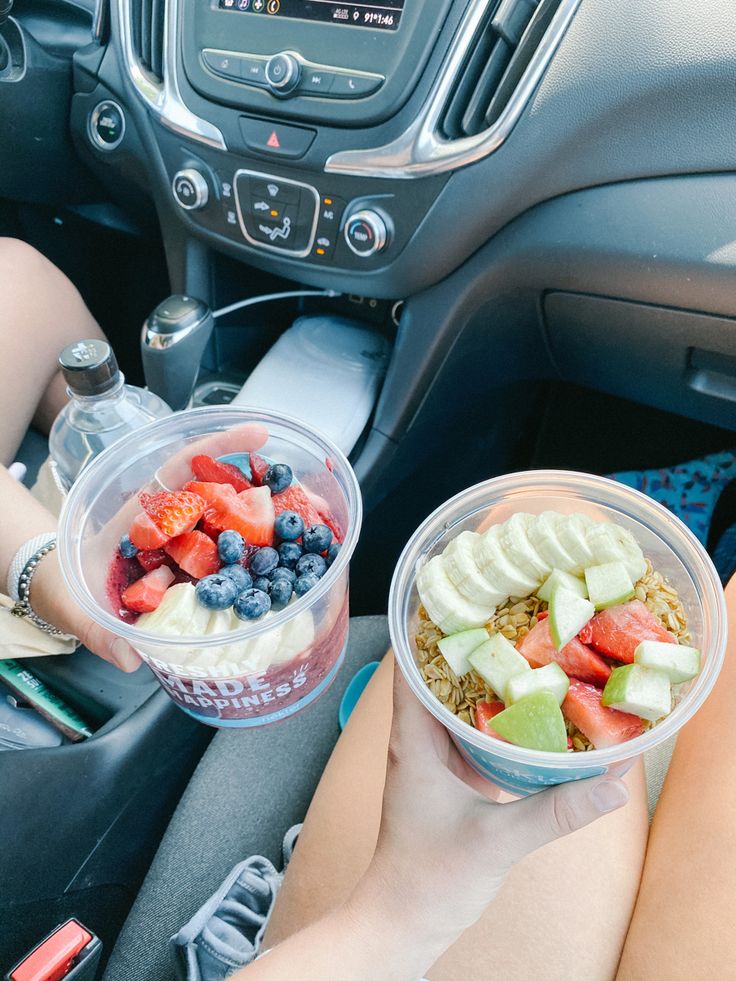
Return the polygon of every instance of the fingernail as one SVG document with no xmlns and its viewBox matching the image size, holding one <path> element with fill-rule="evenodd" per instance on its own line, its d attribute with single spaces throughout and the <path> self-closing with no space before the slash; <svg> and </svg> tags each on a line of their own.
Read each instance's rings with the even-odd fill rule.
<svg viewBox="0 0 736 981">
<path fill-rule="evenodd" d="M 629 795 L 626 787 L 619 779 L 607 779 L 598 783 L 591 791 L 591 798 L 597 809 L 602 813 L 606 813 L 614 810 L 622 806 L 628 801 Z"/>
<path fill-rule="evenodd" d="M 111 644 L 110 652 L 113 660 L 116 666 L 123 671 L 129 673 L 137 670 L 141 663 L 139 658 L 125 640 L 118 638 Z"/>
</svg>

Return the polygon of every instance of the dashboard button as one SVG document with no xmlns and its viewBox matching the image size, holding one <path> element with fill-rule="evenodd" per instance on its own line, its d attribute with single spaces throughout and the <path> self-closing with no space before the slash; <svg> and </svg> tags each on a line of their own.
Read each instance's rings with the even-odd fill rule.
<svg viewBox="0 0 736 981">
<path fill-rule="evenodd" d="M 299 85 L 299 92 L 311 95 L 317 95 L 329 93 L 332 87 L 336 73 L 327 70 L 305 67 Z"/>
<path fill-rule="evenodd" d="M 300 195 L 300 187 L 290 183 L 281 182 L 278 178 L 260 179 L 251 177 L 249 181 L 250 191 L 254 200 L 258 198 L 281 203 L 298 203 Z"/>
<path fill-rule="evenodd" d="M 267 85 L 265 74 L 266 61 L 246 56 L 242 56 L 240 59 L 241 77 L 243 81 L 249 84 L 263 86 Z"/>
<path fill-rule="evenodd" d="M 172 192 L 177 203 L 185 210 L 198 210 L 206 206 L 209 196 L 209 188 L 206 180 L 202 174 L 193 168 L 187 168 L 176 173 L 172 182 Z"/>
<path fill-rule="evenodd" d="M 249 149 L 267 155 L 295 159 L 302 157 L 310 147 L 316 135 L 314 130 L 277 123 L 271 123 L 250 117 L 240 116 L 240 123 L 241 134 L 246 145 Z"/>
<path fill-rule="evenodd" d="M 356 98 L 364 97 L 374 92 L 381 87 L 385 80 L 383 76 L 375 75 L 334 72 L 334 80 L 330 91 L 331 97 Z"/>
<path fill-rule="evenodd" d="M 233 79 L 241 79 L 241 64 L 242 60 L 241 56 L 235 53 L 203 49 L 202 54 L 203 61 L 208 68 L 215 73 L 222 76 Z"/>
<path fill-rule="evenodd" d="M 98 149 L 109 151 L 117 148 L 122 141 L 125 131 L 125 119 L 122 108 L 116 103 L 110 100 L 105 100 L 97 105 L 90 115 L 88 122 L 88 136 Z"/>
</svg>

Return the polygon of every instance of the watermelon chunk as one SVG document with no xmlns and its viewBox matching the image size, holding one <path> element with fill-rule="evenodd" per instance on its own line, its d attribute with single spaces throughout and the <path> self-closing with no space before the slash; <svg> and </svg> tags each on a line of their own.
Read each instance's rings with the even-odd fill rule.
<svg viewBox="0 0 736 981">
<path fill-rule="evenodd" d="M 476 724 L 476 728 L 480 731 L 495 738 L 505 741 L 500 735 L 493 730 L 489 723 L 497 715 L 505 709 L 504 703 L 498 699 L 492 702 L 484 701 L 477 702 L 475 708 Z"/>
<path fill-rule="evenodd" d="M 664 628 L 660 620 L 640 601 L 636 599 L 626 603 L 610 607 L 597 614 L 580 632 L 579 639 L 601 653 L 624 663 L 633 663 L 635 650 L 642 641 L 649 640 L 672 643 L 676 642 L 672 635 Z"/>
<path fill-rule="evenodd" d="M 643 734 L 643 722 L 638 716 L 604 707 L 601 703 L 602 692 L 594 686 L 571 677 L 568 693 L 562 705 L 563 714 L 571 722 L 587 737 L 596 749 L 601 749 L 627 741 Z"/>
<path fill-rule="evenodd" d="M 313 505 L 302 487 L 294 484 L 285 490 L 273 495 L 273 504 L 276 517 L 284 511 L 289 510 L 298 514 L 304 521 L 306 527 L 323 522 L 320 513 Z"/>
<path fill-rule="evenodd" d="M 557 662 L 569 677 L 575 677 L 592 684 L 605 685 L 611 673 L 611 668 L 597 653 L 575 638 L 557 651 L 550 633 L 549 618 L 539 621 L 525 637 L 516 644 L 517 648 L 533 668 L 541 667 L 553 661 Z"/>
<path fill-rule="evenodd" d="M 206 455 L 198 455 L 193 457 L 191 462 L 193 472 L 198 481 L 205 482 L 212 482 L 232 485 L 236 492 L 249 489 L 252 485 L 243 472 L 236 465 L 218 460 Z"/>
<path fill-rule="evenodd" d="M 217 572 L 221 564 L 219 558 L 217 546 L 213 540 L 201 531 L 196 530 L 183 534 L 171 540 L 164 549 L 185 573 L 198 579 Z"/>
<path fill-rule="evenodd" d="M 126 588 L 121 596 L 121 601 L 126 608 L 134 612 L 140 613 L 153 612 L 160 604 L 168 588 L 173 582 L 175 578 L 174 574 L 168 566 L 161 566 L 145 575 Z"/>
</svg>

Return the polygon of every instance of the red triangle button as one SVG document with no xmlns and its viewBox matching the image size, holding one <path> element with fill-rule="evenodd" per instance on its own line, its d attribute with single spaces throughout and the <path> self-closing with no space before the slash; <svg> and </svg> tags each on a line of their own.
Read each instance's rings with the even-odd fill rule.
<svg viewBox="0 0 736 981">
<path fill-rule="evenodd" d="M 281 144 L 276 130 L 273 130 L 267 142 L 267 146 L 273 148 L 281 148 Z"/>
</svg>

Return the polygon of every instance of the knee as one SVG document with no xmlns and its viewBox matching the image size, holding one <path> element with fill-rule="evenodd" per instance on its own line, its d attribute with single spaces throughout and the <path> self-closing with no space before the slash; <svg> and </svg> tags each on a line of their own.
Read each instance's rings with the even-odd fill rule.
<svg viewBox="0 0 736 981">
<path fill-rule="evenodd" d="M 8 237 L 0 237 L 0 274 L 2 274 L 4 283 L 18 288 L 25 284 L 31 283 L 40 275 L 47 274 L 49 268 L 53 268 L 51 263 L 36 249 L 24 241 Z"/>
</svg>

